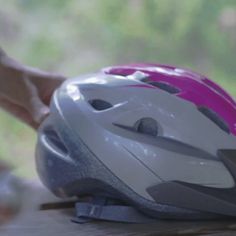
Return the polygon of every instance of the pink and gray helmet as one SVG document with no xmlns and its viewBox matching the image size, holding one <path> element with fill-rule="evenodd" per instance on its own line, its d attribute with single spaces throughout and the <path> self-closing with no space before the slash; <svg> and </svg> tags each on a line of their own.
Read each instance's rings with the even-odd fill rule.
<svg viewBox="0 0 236 236">
<path fill-rule="evenodd" d="M 115 199 L 129 204 L 130 206 L 122 206 L 122 211 L 116 206 L 104 206 L 96 209 L 97 204 L 77 205 L 78 217 L 114 220 L 132 222 L 142 221 L 145 217 L 141 213 L 152 218 L 175 219 L 200 219 L 220 217 L 236 217 L 236 104 L 233 98 L 218 85 L 204 76 L 186 69 L 156 64 L 132 64 L 105 68 L 100 72 L 67 80 L 54 94 L 51 104 L 51 114 L 44 122 L 39 131 L 36 158 L 38 172 L 44 184 L 58 196 L 75 196 L 90 195 Z"/>
</svg>

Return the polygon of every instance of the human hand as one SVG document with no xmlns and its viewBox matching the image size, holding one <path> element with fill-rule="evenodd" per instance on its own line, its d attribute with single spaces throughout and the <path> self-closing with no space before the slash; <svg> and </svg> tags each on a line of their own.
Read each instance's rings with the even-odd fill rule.
<svg viewBox="0 0 236 236">
<path fill-rule="evenodd" d="M 51 97 L 54 91 L 66 78 L 64 76 L 52 73 L 48 73 L 40 70 L 25 66 L 7 56 L 5 52 L 0 48 L 0 106 L 35 129 L 37 129 L 40 124 L 44 118 L 48 115 L 49 111 L 48 105 L 49 105 Z"/>
</svg>

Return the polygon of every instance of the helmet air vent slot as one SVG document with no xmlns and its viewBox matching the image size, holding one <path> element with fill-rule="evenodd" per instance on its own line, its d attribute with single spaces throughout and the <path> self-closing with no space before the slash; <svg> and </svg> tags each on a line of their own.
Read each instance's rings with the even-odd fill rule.
<svg viewBox="0 0 236 236">
<path fill-rule="evenodd" d="M 227 124 L 217 113 L 210 109 L 202 106 L 203 107 L 198 107 L 198 110 L 204 115 L 217 125 L 218 127 L 224 131 L 229 134 L 230 132 L 229 126 Z"/>
<path fill-rule="evenodd" d="M 108 109 L 112 107 L 112 104 L 106 101 L 99 99 L 93 99 L 88 101 L 91 106 L 96 110 L 100 111 Z"/>
<path fill-rule="evenodd" d="M 157 81 L 152 81 L 149 79 L 146 78 L 141 81 L 144 82 L 148 84 L 158 88 L 171 94 L 176 94 L 180 92 L 181 91 L 177 88 L 165 82 Z"/>
</svg>

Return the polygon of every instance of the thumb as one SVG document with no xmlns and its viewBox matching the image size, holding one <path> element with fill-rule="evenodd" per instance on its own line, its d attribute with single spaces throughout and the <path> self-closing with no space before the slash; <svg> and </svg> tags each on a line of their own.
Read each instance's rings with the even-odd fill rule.
<svg viewBox="0 0 236 236">
<path fill-rule="evenodd" d="M 23 76 L 24 82 L 30 92 L 30 96 L 25 106 L 26 110 L 31 114 L 33 120 L 37 123 L 41 123 L 45 117 L 49 114 L 49 107 L 44 104 L 41 100 L 39 96 L 38 91 L 36 87 L 31 81 L 25 73 Z"/>
</svg>

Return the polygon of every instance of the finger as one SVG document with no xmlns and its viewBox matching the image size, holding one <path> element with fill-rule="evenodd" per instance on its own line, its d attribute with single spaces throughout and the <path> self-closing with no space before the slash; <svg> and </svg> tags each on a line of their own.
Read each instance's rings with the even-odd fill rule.
<svg viewBox="0 0 236 236">
<path fill-rule="evenodd" d="M 60 86 L 63 81 L 67 79 L 65 76 L 55 73 L 45 72 L 39 69 L 34 68 L 23 65 L 17 61 L 10 57 L 0 48 L 0 70 L 1 74 L 3 74 L 5 78 L 11 78 L 11 84 L 12 85 L 8 86 L 9 82 L 7 84 L 5 80 L 0 81 L 0 91 L 4 94 L 10 98 L 9 95 L 10 94 L 12 99 L 17 103 L 25 103 L 21 99 L 27 96 L 24 96 L 25 91 L 24 88 L 24 84 L 20 83 L 22 76 L 27 74 L 27 76 L 32 83 L 36 86 L 38 92 L 38 96 L 45 105 L 49 105 L 50 99 L 55 89 Z M 18 89 L 19 85 L 21 85 L 22 89 Z M 2 73 L 1 71 L 2 68 Z"/>
<path fill-rule="evenodd" d="M 22 121 L 27 124 L 34 129 L 37 129 L 39 125 L 39 123 L 35 122 L 32 118 L 31 114 L 24 108 L 7 100 L 6 98 L 0 97 L 0 104 L 1 108 L 2 108 L 14 116 Z"/>
<path fill-rule="evenodd" d="M 49 114 L 49 109 L 41 100 L 39 96 L 38 91 L 36 87 L 31 81 L 28 76 L 28 74 L 24 74 L 23 76 L 24 82 L 26 86 L 30 92 L 30 96 L 26 105 L 25 106 L 25 107 L 29 112 L 32 116 L 33 120 L 37 123 L 41 123 L 44 118 Z"/>
<path fill-rule="evenodd" d="M 44 103 L 44 104 L 49 105 L 52 95 L 57 88 L 66 80 L 66 77 L 56 74 L 44 73 L 43 75 L 41 74 L 37 74 L 29 75 L 29 77 L 33 84 L 37 87 L 38 93 L 39 96 Z"/>
</svg>

